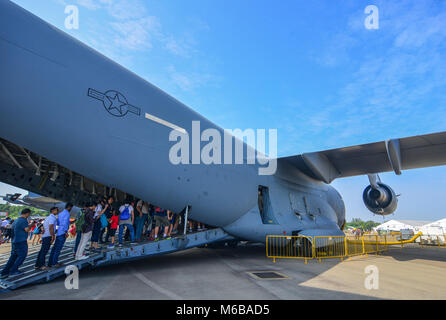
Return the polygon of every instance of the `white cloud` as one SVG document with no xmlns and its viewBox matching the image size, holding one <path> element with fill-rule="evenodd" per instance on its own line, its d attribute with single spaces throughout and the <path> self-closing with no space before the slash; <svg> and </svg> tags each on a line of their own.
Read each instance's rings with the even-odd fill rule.
<svg viewBox="0 0 446 320">
<path fill-rule="evenodd" d="M 182 43 L 181 43 L 172 36 L 170 36 L 165 39 L 165 48 L 172 53 L 179 56 L 188 57 L 189 55 L 188 53 L 190 49 L 189 45 Z"/>
<path fill-rule="evenodd" d="M 91 0 L 77 0 L 77 3 L 82 6 L 85 7 L 90 10 L 95 10 L 101 7 L 99 3 L 97 1 Z"/>
<path fill-rule="evenodd" d="M 185 73 L 177 71 L 173 65 L 170 65 L 167 69 L 171 82 L 182 90 L 185 91 L 189 91 L 207 84 L 212 81 L 217 81 L 217 78 L 211 74 L 194 72 L 190 73 Z"/>
<path fill-rule="evenodd" d="M 130 51 L 134 50 L 138 51 L 151 49 L 156 45 L 170 53 L 181 57 L 190 58 L 192 53 L 196 52 L 193 47 L 196 43 L 194 38 L 190 32 L 184 31 L 180 37 L 171 34 L 163 30 L 160 20 L 155 16 L 149 14 L 144 2 L 137 0 L 77 0 L 78 4 L 90 10 L 102 9 L 108 14 L 109 18 L 108 26 L 112 27 L 108 31 L 105 25 L 98 26 L 102 31 L 104 42 L 111 38 L 117 50 L 125 49 Z M 207 25 L 202 20 L 198 26 L 195 20 L 192 23 L 194 29 L 200 29 L 208 30 Z M 96 47 L 100 44 L 100 40 L 96 40 Z M 108 44 L 103 45 L 108 47 Z"/>
<path fill-rule="evenodd" d="M 432 10 L 433 2 L 397 3 L 384 2 L 378 5 L 382 18 L 379 30 L 371 31 L 359 28 L 357 21 L 351 19 L 341 38 L 346 46 L 345 50 L 331 43 L 328 48 L 334 48 L 334 57 L 320 57 L 325 66 L 344 66 L 357 69 L 352 74 L 349 81 L 338 93 L 328 106 L 320 111 L 309 115 L 312 133 L 334 138 L 326 140 L 326 144 L 332 146 L 342 146 L 344 141 L 361 138 L 368 134 L 376 138 L 389 138 L 385 134 L 400 137 L 402 132 L 408 134 L 416 134 L 439 130 L 445 122 L 431 120 L 446 118 L 446 110 L 442 104 L 446 98 L 443 93 L 446 86 L 446 79 L 444 75 L 446 71 L 446 12 L 439 10 Z M 378 37 L 373 36 L 370 32 L 380 32 Z M 426 104 L 432 105 L 431 109 L 426 111 Z M 367 52 L 361 48 L 371 48 L 371 52 Z M 362 16 L 354 18 L 361 21 Z M 374 44 L 378 49 L 373 51 Z M 418 123 L 411 119 L 418 119 Z"/>
<path fill-rule="evenodd" d="M 107 4 L 107 9 L 110 15 L 114 18 L 119 20 L 132 19 L 137 19 L 147 15 L 147 10 L 142 1 L 136 0 L 120 0 L 118 1 L 105 1 Z"/>
<path fill-rule="evenodd" d="M 152 49 L 152 40 L 160 34 L 159 30 L 161 26 L 157 18 L 153 16 L 149 16 L 140 19 L 116 22 L 112 22 L 111 25 L 117 32 L 115 36 L 114 41 L 118 48 L 123 48 L 133 50 Z"/>
<path fill-rule="evenodd" d="M 350 49 L 358 44 L 354 37 L 344 33 L 338 33 L 331 38 L 329 42 L 328 48 L 324 49 L 320 54 L 316 55 L 314 59 L 320 64 L 324 66 L 333 67 L 337 66 L 344 63 L 348 62 Z"/>
<path fill-rule="evenodd" d="M 159 51 L 191 60 L 198 51 L 194 48 L 198 45 L 194 36 L 195 32 L 208 31 L 210 27 L 202 20 L 184 18 L 188 21 L 188 27 L 181 30 L 181 34 L 174 34 L 164 29 L 159 18 L 154 15 L 150 15 L 145 2 L 140 0 L 75 0 L 76 4 L 94 12 L 89 15 L 98 15 L 99 19 L 93 18 L 83 18 L 82 23 L 84 32 L 76 35 L 80 40 L 85 42 L 109 58 L 131 69 L 136 57 L 141 57 L 141 53 L 148 54 L 156 48 L 158 56 Z M 160 75 L 158 81 L 174 91 L 180 89 L 179 93 L 192 90 L 211 83 L 216 83 L 218 78 L 206 72 L 200 72 L 194 71 L 204 66 L 202 62 L 194 64 L 193 72 L 179 72 L 171 65 L 165 68 L 166 74 Z M 52 0 L 64 5 L 66 0 Z M 87 13 L 84 17 L 88 17 Z"/>
</svg>

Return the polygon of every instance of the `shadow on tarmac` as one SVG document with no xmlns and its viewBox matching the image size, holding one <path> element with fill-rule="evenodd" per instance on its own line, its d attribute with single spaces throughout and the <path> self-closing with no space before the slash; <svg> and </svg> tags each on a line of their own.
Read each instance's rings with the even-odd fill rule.
<svg viewBox="0 0 446 320">
<path fill-rule="evenodd" d="M 318 263 L 315 259 L 305 264 L 303 260 L 282 259 L 275 263 L 265 257 L 265 247 L 260 245 L 248 245 L 235 248 L 224 247 L 220 249 L 198 248 L 115 265 L 104 266 L 96 269 L 86 269 L 80 271 L 80 288 L 76 290 L 66 290 L 63 278 L 47 283 L 30 285 L 17 290 L 1 294 L 0 299 L 173 299 L 241 299 L 342 299 L 377 299 L 369 296 L 303 286 L 301 284 L 323 273 L 340 263 L 340 259 L 331 259 Z M 258 280 L 249 275 L 248 271 L 277 271 L 288 276 L 286 280 Z"/>
</svg>

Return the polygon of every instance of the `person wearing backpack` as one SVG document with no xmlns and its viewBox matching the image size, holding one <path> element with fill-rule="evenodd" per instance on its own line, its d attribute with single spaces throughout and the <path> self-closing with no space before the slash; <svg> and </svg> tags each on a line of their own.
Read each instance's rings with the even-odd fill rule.
<svg viewBox="0 0 446 320">
<path fill-rule="evenodd" d="M 95 215 L 94 210 L 97 206 L 94 203 L 88 204 L 86 211 L 84 215 L 84 221 L 81 228 L 82 232 L 81 239 L 75 255 L 75 259 L 78 260 L 83 260 L 88 258 L 88 256 L 84 255 L 84 251 L 86 247 L 91 238 L 94 224 L 95 222 L 94 213 Z"/>
<path fill-rule="evenodd" d="M 82 227 L 85 221 L 85 214 L 88 208 L 88 206 L 86 206 L 78 212 L 75 223 L 76 236 L 74 248 L 73 253 L 74 258 L 76 253 L 81 239 L 82 233 Z"/>
<path fill-rule="evenodd" d="M 119 209 L 120 214 L 119 221 L 119 233 L 118 237 L 119 241 L 119 245 L 121 248 L 123 240 L 123 235 L 124 227 L 126 226 L 129 231 L 130 229 L 131 239 L 131 243 L 133 246 L 135 239 L 135 234 L 133 225 L 134 221 L 134 210 L 132 205 L 130 205 L 130 201 L 128 200 L 127 200 L 124 205 L 122 205 Z"/>
<path fill-rule="evenodd" d="M 50 210 L 50 215 L 44 220 L 43 225 L 44 232 L 42 236 L 42 244 L 36 261 L 35 268 L 41 271 L 47 270 L 48 269 L 45 265 L 46 256 L 50 248 L 51 244 L 55 241 L 56 237 L 56 232 L 57 216 L 59 212 L 57 207 L 52 207 Z"/>
</svg>

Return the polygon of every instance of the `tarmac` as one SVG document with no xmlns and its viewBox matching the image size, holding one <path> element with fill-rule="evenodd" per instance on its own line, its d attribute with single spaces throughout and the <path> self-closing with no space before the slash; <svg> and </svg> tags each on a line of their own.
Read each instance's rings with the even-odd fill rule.
<svg viewBox="0 0 446 320">
<path fill-rule="evenodd" d="M 305 264 L 304 260 L 286 259 L 279 259 L 275 262 L 265 257 L 265 247 L 261 245 L 246 245 L 233 248 L 212 249 L 208 248 L 195 248 L 183 251 L 110 266 L 81 270 L 79 276 L 79 289 L 66 290 L 63 277 L 47 283 L 26 286 L 13 291 L 0 293 L 0 299 L 159 299 L 216 299 L 221 300 L 234 299 L 238 300 L 275 299 L 434 299 L 446 299 L 446 248 L 430 247 L 420 247 L 416 245 L 408 245 L 402 249 L 396 248 L 379 255 L 358 256 L 342 261 L 338 259 L 312 260 Z M 253 271 L 269 271 L 281 273 L 286 278 L 278 280 L 262 280 L 249 273 Z M 369 266 L 378 271 L 377 290 L 366 286 L 368 274 L 365 269 Z"/>
</svg>

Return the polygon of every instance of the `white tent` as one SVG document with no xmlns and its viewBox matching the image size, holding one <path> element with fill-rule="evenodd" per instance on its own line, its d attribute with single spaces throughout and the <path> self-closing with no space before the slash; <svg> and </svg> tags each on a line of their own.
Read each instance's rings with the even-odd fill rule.
<svg viewBox="0 0 446 320">
<path fill-rule="evenodd" d="M 375 228 L 376 231 L 396 231 L 407 230 L 407 229 L 411 230 L 415 233 L 419 231 L 421 227 L 432 222 L 428 221 L 408 220 L 390 220 L 380 225 Z"/>
<path fill-rule="evenodd" d="M 423 225 L 420 229 L 421 232 L 426 235 L 442 235 L 446 234 L 446 218 L 442 219 Z"/>
</svg>

